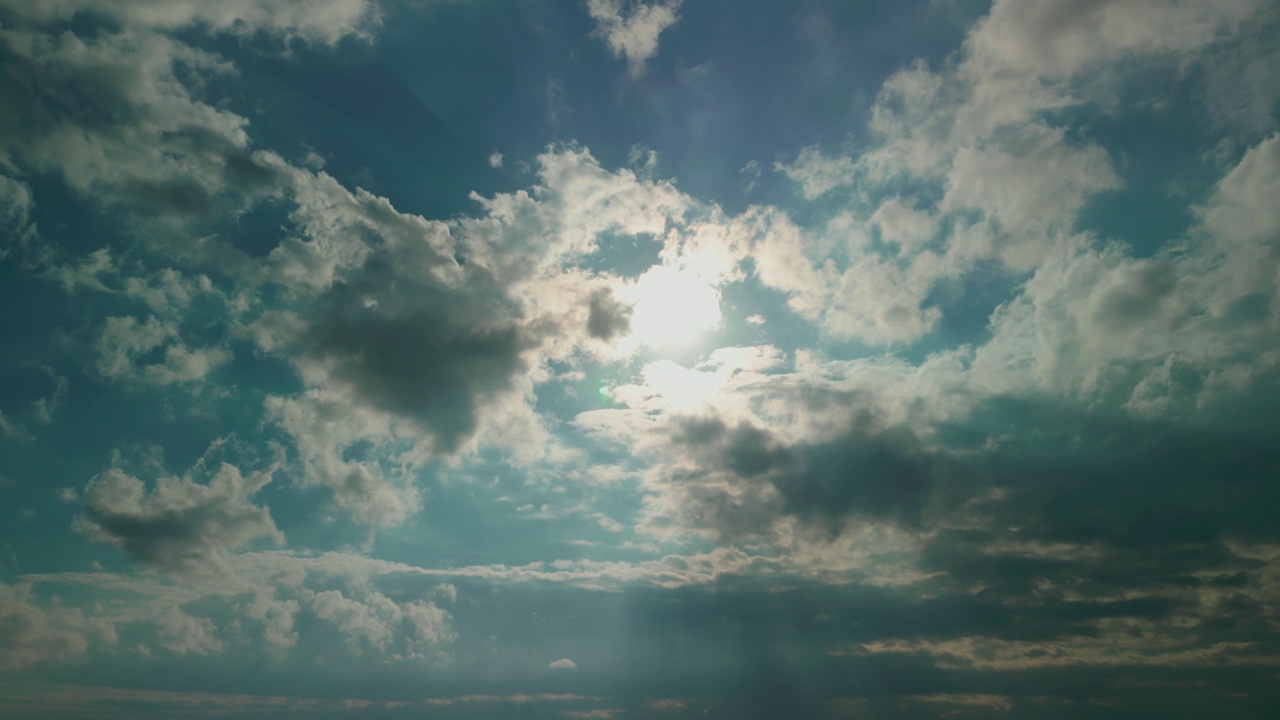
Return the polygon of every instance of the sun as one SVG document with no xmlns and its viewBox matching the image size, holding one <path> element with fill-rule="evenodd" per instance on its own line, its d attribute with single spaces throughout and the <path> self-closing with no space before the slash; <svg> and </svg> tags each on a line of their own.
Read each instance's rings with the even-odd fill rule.
<svg viewBox="0 0 1280 720">
<path fill-rule="evenodd" d="M 621 293 L 633 306 L 629 339 L 637 346 L 642 344 L 654 349 L 672 350 L 687 347 L 705 332 L 715 329 L 721 321 L 720 295 L 715 287 L 694 273 L 671 266 L 655 266 L 647 271 Z"/>
</svg>

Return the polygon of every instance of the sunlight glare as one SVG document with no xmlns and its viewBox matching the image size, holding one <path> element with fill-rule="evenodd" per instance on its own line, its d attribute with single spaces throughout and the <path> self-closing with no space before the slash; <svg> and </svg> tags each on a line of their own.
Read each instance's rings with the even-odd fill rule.
<svg viewBox="0 0 1280 720">
<path fill-rule="evenodd" d="M 701 334 L 718 326 L 721 319 L 720 298 L 716 288 L 693 273 L 668 266 L 656 266 L 645 272 L 627 292 L 634 306 L 631 322 L 631 337 L 634 342 L 656 349 L 672 349 L 688 345 Z"/>
</svg>

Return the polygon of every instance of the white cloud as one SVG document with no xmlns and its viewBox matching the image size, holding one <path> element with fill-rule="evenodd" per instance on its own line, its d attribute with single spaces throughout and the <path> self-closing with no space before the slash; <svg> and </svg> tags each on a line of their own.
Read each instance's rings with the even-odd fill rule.
<svg viewBox="0 0 1280 720">
<path fill-rule="evenodd" d="M 601 233 L 660 236 L 672 220 L 681 219 L 695 204 L 669 181 L 642 180 L 631 169 L 607 170 L 585 149 L 573 146 L 553 147 L 538 157 L 538 183 L 531 192 L 520 191 L 487 198 L 473 195 L 485 213 L 482 217 L 461 219 L 458 224 L 464 250 L 473 261 L 482 263 L 502 280 L 516 280 L 559 265 L 566 259 L 595 252 Z M 537 235 L 549 239 L 549 243 L 530 244 L 526 238 Z"/>
<path fill-rule="evenodd" d="M 1036 266 L 1052 241 L 1054 232 L 1069 230 L 1088 199 L 1099 192 L 1120 187 L 1120 182 L 1105 151 L 1093 144 L 1073 145 L 1066 143 L 1063 131 L 1033 123 L 981 147 L 965 146 L 956 152 L 946 179 L 946 194 L 938 206 L 944 212 L 968 209 L 982 212 L 996 223 L 995 235 L 986 247 L 954 241 L 953 256 L 958 260 L 993 255 L 1015 270 L 1024 271 Z"/>
<path fill-rule="evenodd" d="M 653 2 L 625 2 L 621 0 L 587 0 L 588 13 L 597 23 L 597 32 L 603 35 L 613 56 L 627 59 L 632 76 L 638 76 L 643 73 L 645 63 L 657 53 L 660 33 L 678 22 L 681 0 L 660 0 Z"/>
<path fill-rule="evenodd" d="M 368 661 L 438 663 L 448 660 L 448 648 L 458 638 L 449 612 L 424 599 L 394 600 L 376 586 L 378 582 L 396 575 L 395 587 L 403 589 L 403 581 L 417 576 L 423 581 L 419 593 L 449 599 L 456 588 L 410 566 L 388 563 L 357 555 L 336 555 L 307 558 L 276 552 L 263 554 L 251 552 L 225 555 L 223 573 L 170 576 L 154 574 L 70 573 L 25 576 L 24 583 L 15 587 L 16 597 L 28 606 L 13 608 L 33 631 L 17 640 L 23 640 L 21 665 L 83 653 L 93 638 L 115 643 L 115 629 L 134 637 L 152 637 L 150 647 L 177 655 L 218 655 L 243 647 L 265 650 L 280 658 L 304 644 L 310 650 L 336 640 L 328 651 L 344 648 Z M 55 637 L 47 637 L 42 654 L 37 640 L 50 635 L 54 621 L 63 623 L 61 635 L 76 629 L 85 637 L 63 641 L 71 650 L 61 651 Z M 12 608 L 0 584 L 0 635 L 9 627 L 2 616 Z M 62 602 L 36 603 L 31 587 L 38 587 L 41 597 L 57 592 Z M 129 603 L 99 603 L 100 593 L 130 597 Z M 311 616 L 311 622 L 297 623 L 300 612 Z M 4 645 L 0 645 L 0 665 L 5 664 Z"/>
<path fill-rule="evenodd" d="M 315 616 L 332 624 L 343 634 L 350 650 L 361 655 L 367 647 L 371 647 L 390 660 L 424 659 L 438 655 L 441 646 L 457 638 L 451 626 L 451 615 L 430 602 L 414 600 L 403 603 L 396 603 L 377 591 L 366 591 L 360 599 L 347 596 L 336 589 L 314 593 L 304 593 L 310 610 Z"/>
<path fill-rule="evenodd" d="M 195 382 L 203 379 L 212 371 L 232 359 L 230 351 L 217 347 L 190 349 L 178 339 L 179 333 L 175 322 L 167 322 L 150 315 L 142 324 L 135 317 L 108 317 L 96 345 L 98 356 L 96 370 L 106 379 L 118 381 L 135 381 L 163 385 Z M 163 347 L 163 359 L 155 362 L 139 364 L 138 360 Z"/>
<path fill-rule="evenodd" d="M 1199 210 L 1203 229 L 1214 241 L 1223 243 L 1225 249 L 1241 249 L 1271 240 L 1280 232 L 1280 208 L 1274 200 L 1280 189 L 1280 135 L 1273 134 L 1248 151 L 1235 167 L 1220 181 L 1210 202 Z"/>
<path fill-rule="evenodd" d="M 503 154 L 495 149 L 490 154 L 487 159 L 488 163 L 492 168 L 497 169 L 501 168 L 503 164 L 504 158 Z"/>
<path fill-rule="evenodd" d="M 412 485 L 412 472 L 417 463 L 410 457 L 397 461 L 393 452 L 399 432 L 393 421 L 381 414 L 360 407 L 359 400 L 331 391 L 313 389 L 300 396 L 291 398 L 270 397 L 266 405 L 268 414 L 291 436 L 300 456 L 302 467 L 298 481 L 304 485 L 322 485 L 332 489 L 334 503 L 348 512 L 360 523 L 376 526 L 397 525 L 420 508 L 420 494 Z M 368 447 L 365 457 L 346 457 L 349 450 L 363 445 Z M 390 461 L 384 464 L 377 459 L 389 453 Z"/>
<path fill-rule="evenodd" d="M 1098 245 L 1088 238 L 1076 238 L 1049 257 L 1026 284 L 1023 292 L 1000 308 L 992 318 L 993 338 L 975 353 L 972 379 L 993 390 L 1042 389 L 1071 396 L 1121 393 L 1133 408 L 1164 409 L 1206 402 L 1217 392 L 1240 387 L 1244 379 L 1266 371 L 1280 363 L 1274 349 L 1280 330 L 1276 327 L 1279 260 L 1267 249 L 1280 231 L 1280 218 L 1270 200 L 1280 189 L 1280 139 L 1273 137 L 1250 149 L 1214 190 L 1188 240 L 1148 258 L 1134 257 L 1124 245 Z"/>
<path fill-rule="evenodd" d="M 900 254 L 913 255 L 938 234 L 939 226 L 937 218 L 934 214 L 918 209 L 913 203 L 896 196 L 883 201 L 869 219 L 870 224 L 878 228 L 884 241 L 898 246 Z"/>
<path fill-rule="evenodd" d="M 774 166 L 800 184 L 805 197 L 813 199 L 844 185 L 853 187 L 855 200 L 906 177 L 930 183 L 944 181 L 947 195 L 935 208 L 918 208 L 940 220 L 949 214 L 959 220 L 940 251 L 958 274 L 978 261 L 994 257 L 1018 272 L 1030 272 L 1044 259 L 1092 196 L 1121 185 L 1108 153 L 1088 141 L 1067 140 L 1064 130 L 1047 126 L 1041 111 L 1094 102 L 1105 105 L 1114 85 L 1148 61 L 1174 66 L 1198 61 L 1194 53 L 1238 35 L 1265 5 L 1257 0 L 1175 2 L 1168 0 L 1079 3 L 1062 0 L 1036 0 L 1032 2 L 998 2 L 970 30 L 961 52 L 940 71 L 932 72 L 920 61 L 886 79 L 871 110 L 871 143 L 856 150 L 827 155 L 814 146 L 801 149 L 793 162 Z M 976 210 L 991 222 L 977 224 L 956 215 Z"/>
<path fill-rule="evenodd" d="M 920 367 L 882 357 L 836 363 L 799 350 L 789 363 L 770 347 L 721 352 L 703 366 L 713 369 L 705 373 L 672 365 L 669 373 L 645 373 L 645 383 L 615 389 L 612 398 L 626 407 L 579 414 L 575 424 L 602 441 L 621 444 L 624 456 L 636 458 L 646 496 L 638 530 L 671 540 L 697 535 L 722 542 L 763 541 L 786 550 L 788 562 L 804 573 L 860 564 L 861 573 L 878 564 L 862 553 L 842 553 L 834 539 L 858 532 L 883 531 L 880 536 L 864 535 L 858 542 L 870 541 L 878 548 L 908 548 L 911 543 L 884 530 L 928 492 L 934 459 L 924 439 L 935 422 L 961 416 L 971 405 L 956 393 L 964 366 L 941 357 Z M 858 464 L 866 465 L 857 484 L 847 480 Z M 840 517 L 845 511 L 860 518 L 845 528 Z M 893 467 L 892 479 L 876 469 Z M 673 386 L 667 374 L 681 380 Z"/>
<path fill-rule="evenodd" d="M 787 307 L 833 336 L 842 339 L 855 338 L 874 345 L 913 341 L 930 330 L 940 317 L 939 309 L 921 307 L 935 279 L 950 270 L 934 254 L 926 253 L 900 260 L 882 258 L 867 247 L 865 232 L 852 218 L 838 218 L 822 235 L 798 228 L 787 216 L 775 211 L 760 211 L 749 219 L 755 239 L 752 252 L 758 278 L 766 285 L 788 293 Z M 835 260 L 836 250 L 826 253 L 823 249 L 844 247 L 842 263 Z"/>
<path fill-rule="evenodd" d="M 572 660 L 567 658 L 563 658 L 558 660 L 553 661 L 548 664 L 548 667 L 552 669 L 577 669 L 577 664 Z"/>
<path fill-rule="evenodd" d="M 858 172 L 858 164 L 853 158 L 845 156 L 829 156 L 822 153 L 818 147 L 804 147 L 792 163 L 775 162 L 774 169 L 800 184 L 805 198 L 814 199 L 826 194 L 834 189 L 851 183 Z"/>
<path fill-rule="evenodd" d="M 965 42 L 972 62 L 985 70 L 1016 69 L 1047 80 L 1066 79 L 1088 68 L 1129 55 L 1197 50 L 1224 34 L 1236 31 L 1242 23 L 1265 5 L 1261 0 L 1105 0 L 1083 3 L 1067 0 L 995 1 L 988 15 L 973 29 Z"/>
</svg>

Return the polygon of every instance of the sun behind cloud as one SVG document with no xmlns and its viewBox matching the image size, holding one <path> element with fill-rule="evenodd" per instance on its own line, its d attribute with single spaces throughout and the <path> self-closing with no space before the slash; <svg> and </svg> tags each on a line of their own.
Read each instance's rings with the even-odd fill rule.
<svg viewBox="0 0 1280 720">
<path fill-rule="evenodd" d="M 672 350 L 686 348 L 704 334 L 718 327 L 721 320 L 720 295 L 716 287 L 689 270 L 664 265 L 652 267 L 638 278 L 635 284 L 624 289 L 620 294 L 634 305 L 631 321 L 631 332 L 627 340 L 635 348 L 643 345 L 655 350 Z"/>
</svg>

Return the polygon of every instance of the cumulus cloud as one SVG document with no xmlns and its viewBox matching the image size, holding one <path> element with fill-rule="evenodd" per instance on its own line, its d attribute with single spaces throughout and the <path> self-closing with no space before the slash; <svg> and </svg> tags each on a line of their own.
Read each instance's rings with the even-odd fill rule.
<svg viewBox="0 0 1280 720">
<path fill-rule="evenodd" d="M 88 616 L 79 609 L 42 602 L 33 596 L 30 585 L 20 584 L 12 586 L 0 582 L 0 666 L 12 671 L 25 668 L 42 662 L 74 658 L 85 654 L 94 642 L 113 643 L 116 639 L 114 627 L 111 623 Z"/>
<path fill-rule="evenodd" d="M 450 622 L 450 614 L 432 603 L 423 601 L 395 602 L 377 591 L 368 591 L 359 599 L 348 596 L 337 590 L 306 594 L 309 609 L 318 618 L 332 624 L 344 637 L 350 649 L 357 654 L 363 653 L 365 648 L 375 649 L 390 660 L 422 659 L 438 654 L 440 645 L 450 642 L 456 638 Z"/>
<path fill-rule="evenodd" d="M 351 192 L 323 173 L 292 170 L 293 222 L 300 234 L 278 245 L 266 259 L 266 273 L 256 281 L 287 286 L 296 299 L 288 308 L 262 313 L 249 330 L 264 351 L 288 354 L 308 389 L 300 396 L 270 398 L 267 407 L 299 448 L 306 482 L 332 487 L 335 502 L 363 522 L 381 526 L 399 523 L 417 509 L 419 500 L 411 480 L 415 468 L 431 456 L 460 454 L 482 443 L 500 445 L 520 461 L 542 457 L 549 451 L 548 433 L 529 405 L 534 379 L 547 359 L 567 360 L 580 349 L 605 357 L 619 353 L 617 339 L 627 331 L 631 309 L 616 293 L 621 281 L 607 274 L 565 269 L 565 265 L 595 251 L 606 232 L 665 239 L 675 258 L 694 259 L 712 273 L 729 274 L 742 253 L 716 254 L 727 239 L 710 235 L 688 221 L 694 213 L 710 214 L 668 182 L 638 178 L 631 170 L 607 171 L 581 147 L 553 147 L 539 157 L 539 182 L 532 191 L 475 198 L 482 212 L 446 224 L 398 211 L 385 199 L 361 190 Z M 382 463 L 345 455 L 347 449 L 371 442 L 369 457 L 398 457 Z M 535 235 L 549 242 L 528 243 Z"/>
<path fill-rule="evenodd" d="M 162 35 L 140 32 L 103 33 L 90 39 L 33 30 L 5 29 L 0 38 L 26 72 L 2 80 L 4 93 L 29 107 L 48 108 L 49 117 L 37 123 L 25 123 L 13 108 L 0 122 L 22 130 L 7 134 L 0 151 L 9 163 L 60 174 L 70 186 L 104 204 L 136 206 L 177 218 L 206 216 L 218 210 L 239 211 L 261 194 L 272 192 L 276 174 L 268 156 L 253 154 L 244 129 L 245 119 L 207 104 L 178 77 L 187 69 L 214 74 L 233 74 L 234 68 L 218 56 Z M 62 113 L 68 103 L 85 107 L 82 112 Z"/>
<path fill-rule="evenodd" d="M 1215 241 L 1223 243 L 1225 250 L 1246 247 L 1273 239 L 1280 231 L 1280 210 L 1268 200 L 1280 185 L 1280 135 L 1273 134 L 1248 150 L 1236 165 L 1219 182 L 1211 199 L 1200 211 L 1204 232 Z"/>
<path fill-rule="evenodd" d="M 881 344 L 916 340 L 933 328 L 941 314 L 937 308 L 923 306 L 935 279 L 952 271 L 935 255 L 928 253 L 906 258 L 887 258 L 873 251 L 860 224 L 850 217 L 837 217 L 822 233 L 803 230 L 786 215 L 775 210 L 761 210 L 747 215 L 743 220 L 755 240 L 750 254 L 755 262 L 757 276 L 765 285 L 788 293 L 787 307 L 837 338 L 856 338 L 868 343 Z"/>
<path fill-rule="evenodd" d="M 939 228 L 937 217 L 932 214 L 917 208 L 910 202 L 900 197 L 896 196 L 884 201 L 869 218 L 869 222 L 878 229 L 883 240 L 898 246 L 900 254 L 914 254 L 937 235 Z"/>
<path fill-rule="evenodd" d="M 146 483 L 118 468 L 108 469 L 91 480 L 84 489 L 85 514 L 77 519 L 76 528 L 90 539 L 117 547 L 139 563 L 167 571 L 183 573 L 222 568 L 228 554 L 260 538 L 282 543 L 284 539 L 272 520 L 269 510 L 252 502 L 253 496 L 270 481 L 278 465 L 245 476 L 236 466 L 221 464 L 204 483 L 197 480 L 198 469 L 181 477 L 160 475 L 149 490 Z"/>
<path fill-rule="evenodd" d="M 1026 284 L 1022 293 L 999 308 L 992 319 L 993 338 L 975 353 L 975 378 L 988 387 L 1005 390 L 1037 388 L 1075 396 L 1136 392 L 1135 406 L 1148 402 L 1152 392 L 1173 392 L 1179 399 L 1165 408 L 1202 406 L 1221 392 L 1237 390 L 1241 380 L 1270 373 L 1277 360 L 1270 351 L 1276 337 L 1274 301 L 1277 258 L 1264 248 L 1280 231 L 1280 222 L 1262 197 L 1276 182 L 1276 137 L 1271 137 L 1254 147 L 1226 174 L 1200 211 L 1201 222 L 1192 228 L 1187 242 L 1145 258 L 1134 257 L 1127 247 L 1112 243 L 1100 247 L 1081 237 L 1048 257 Z M 1179 380 L 1168 374 L 1176 369 L 1187 373 Z"/>
<path fill-rule="evenodd" d="M 678 22 L 681 0 L 664 0 L 652 2 L 617 0 L 587 0 L 587 8 L 590 15 L 597 23 L 597 32 L 604 37 L 612 54 L 616 57 L 626 59 L 632 76 L 638 76 L 643 73 L 645 63 L 657 53 L 659 38 L 662 32 Z"/>
<path fill-rule="evenodd" d="M 298 380 L 242 397 L 290 447 L 264 471 L 205 461 L 180 477 L 113 467 L 88 482 L 77 530 L 181 581 L 79 577 L 142 601 L 73 610 L 23 587 L 0 592 L 0 664 L 13 667 L 78 656 L 120 622 L 153 632 L 152 648 L 179 656 L 219 654 L 252 636 L 274 654 L 330 649 L 383 660 L 441 660 L 457 635 L 450 613 L 423 598 L 480 599 L 469 583 L 559 584 L 588 590 L 747 584 L 746 580 L 844 583 L 860 604 L 844 658 L 906 657 L 924 667 L 986 672 L 1107 666 L 1196 667 L 1274 663 L 1241 637 L 1267 631 L 1276 616 L 1275 434 L 1267 423 L 1276 379 L 1280 142 L 1273 134 L 1238 152 L 1227 142 L 1203 160 L 1230 166 L 1191 211 L 1191 227 L 1170 247 L 1136 248 L 1079 229 L 1082 213 L 1104 193 L 1122 189 L 1126 161 L 1068 113 L 1103 105 L 1124 64 L 1180 63 L 1247 21 L 1258 2 L 997 2 L 941 70 L 916 62 L 889 78 L 872 105 L 867 146 L 830 155 L 813 146 L 776 165 L 814 204 L 793 213 L 760 205 L 732 217 L 643 168 L 609 170 L 580 145 L 554 145 L 539 156 L 532 188 L 472 196 L 474 210 L 436 221 L 252 145 L 247 122 L 190 78 L 238 72 L 190 34 L 266 35 L 327 46 L 370 31 L 378 11 L 364 2 L 99 3 L 62 1 L 14 9 L 0 37 L 16 67 L 0 90 L 17 101 L 0 111 L 2 165 L 66 185 L 150 235 L 161 224 L 164 253 L 107 251 L 45 261 L 39 275 L 68 291 L 131 304 L 91 326 L 92 368 L 102 380 L 195 387 L 234 360 L 291 368 Z M 635 478 L 633 506 L 572 510 L 646 560 L 573 559 L 424 568 L 341 553 L 247 552 L 260 540 L 284 541 L 260 493 L 278 470 L 326 493 L 327 509 L 375 529 L 405 523 L 427 500 L 426 471 L 492 447 L 521 467 L 568 456 L 563 440 L 588 443 L 592 469 L 557 473 L 554 491 L 585 498 L 572 477 Z M 576 407 L 567 382 L 562 405 L 546 391 L 548 377 L 587 379 L 591 364 L 626 358 L 617 343 L 631 331 L 630 277 L 598 270 L 600 257 L 633 240 L 659 252 L 660 267 L 690 273 L 727 304 L 743 289 L 776 291 L 828 348 L 875 348 L 854 361 L 768 346 L 719 348 L 692 362 L 644 358 L 613 367 L 605 406 L 557 426 Z M 587 5 L 611 51 L 639 75 L 680 5 L 593 0 Z M 279 241 L 257 258 L 195 230 L 272 200 L 285 216 Z M 977 329 L 952 348 L 922 342 L 956 330 L 953 302 L 978 272 L 994 272 L 1012 291 L 968 313 Z M 0 176 L 0 222 L 33 239 L 31 187 Z M 918 692 L 909 703 L 1008 710 L 1002 695 Z M 56 391 L 44 413 L 0 415 L 0 432 L 22 438 L 58 404 Z M 70 19 L 97 29 L 83 37 L 48 29 Z M 695 554 L 665 553 L 685 541 L 716 546 Z M 795 327 L 771 314 L 750 333 Z M 224 316 L 212 324 L 202 313 L 216 300 Z M 521 496 L 521 510 L 552 505 Z"/>
<path fill-rule="evenodd" d="M 274 591 L 256 593 L 244 609 L 245 617 L 258 621 L 261 627 L 261 636 L 268 646 L 279 648 L 289 648 L 297 643 L 299 636 L 295 626 L 295 619 L 301 607 L 297 600 L 277 598 Z"/>
<path fill-rule="evenodd" d="M 98 358 L 96 369 L 105 378 L 112 380 L 142 382 L 163 385 L 194 382 L 204 379 L 210 372 L 231 359 L 230 351 L 217 347 L 190 349 L 179 339 L 179 332 L 175 323 L 162 321 L 151 315 L 143 323 L 132 317 L 108 317 L 97 343 Z M 163 347 L 163 359 L 152 363 L 138 363 L 138 360 Z"/>
<path fill-rule="evenodd" d="M 178 655 L 195 654 L 209 654 L 221 652 L 225 647 L 225 643 L 216 637 L 216 628 L 209 618 L 197 618 L 187 614 L 178 608 L 169 608 L 156 619 L 156 626 L 160 642 L 163 647 Z"/>
<path fill-rule="evenodd" d="M 946 182 L 947 191 L 939 206 L 943 212 L 970 209 L 982 212 L 994 222 L 1001 237 L 993 240 L 995 247 L 975 249 L 978 257 L 998 256 L 1010 268 L 1025 270 L 1038 264 L 1054 231 L 1069 230 L 1087 199 L 1102 191 L 1117 188 L 1120 182 L 1105 151 L 1095 145 L 1073 146 L 1065 141 L 1063 132 L 1033 123 L 982 148 L 964 147 L 955 153 Z"/>
</svg>

